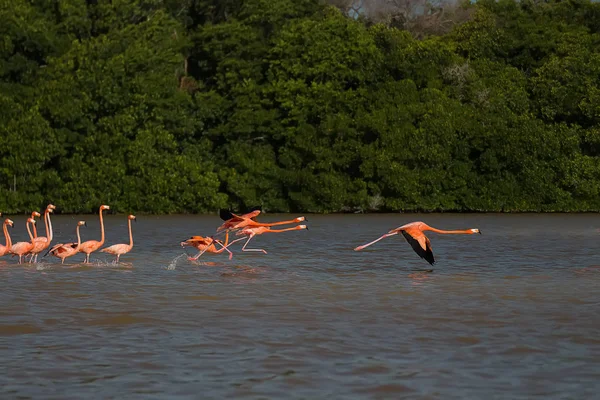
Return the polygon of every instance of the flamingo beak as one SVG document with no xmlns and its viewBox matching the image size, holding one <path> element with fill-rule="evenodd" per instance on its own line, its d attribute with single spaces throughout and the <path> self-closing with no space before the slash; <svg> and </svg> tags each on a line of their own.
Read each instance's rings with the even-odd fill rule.
<svg viewBox="0 0 600 400">
<path fill-rule="evenodd" d="M 478 233 L 481 234 L 483 233 L 479 230 Z"/>
</svg>

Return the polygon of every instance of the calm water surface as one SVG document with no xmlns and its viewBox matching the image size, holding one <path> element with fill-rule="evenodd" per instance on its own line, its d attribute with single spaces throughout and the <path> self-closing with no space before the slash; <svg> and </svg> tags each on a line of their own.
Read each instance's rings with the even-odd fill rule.
<svg viewBox="0 0 600 400">
<path fill-rule="evenodd" d="M 235 252 L 230 262 L 225 255 L 204 255 L 196 262 L 189 262 L 178 242 L 194 234 L 210 235 L 221 222 L 216 216 L 139 217 L 134 227 L 135 248 L 117 267 L 105 253 L 92 254 L 93 266 L 82 266 L 83 253 L 67 260 L 63 267 L 50 256 L 38 264 L 21 266 L 7 256 L 0 259 L 0 398 L 78 398 L 170 399 L 275 398 L 314 399 L 398 399 L 592 399 L 600 389 L 600 215 L 388 215 L 308 216 L 309 230 L 259 236 L 250 243 L 267 250 L 268 254 Z M 390 229 L 418 219 L 443 229 L 481 228 L 483 235 L 429 235 L 437 262 L 432 273 L 422 272 L 430 266 L 416 255 L 402 237 L 388 238 L 362 252 L 351 251 L 355 246 L 371 241 Z M 87 219 L 88 228 L 82 228 L 83 240 L 99 238 L 98 216 L 55 216 L 55 243 L 73 240 L 76 220 Z M 106 217 L 107 245 L 127 242 L 126 216 Z M 15 216 L 14 240 L 26 240 L 25 217 Z M 266 215 L 263 220 L 289 219 L 289 215 Z"/>
</svg>

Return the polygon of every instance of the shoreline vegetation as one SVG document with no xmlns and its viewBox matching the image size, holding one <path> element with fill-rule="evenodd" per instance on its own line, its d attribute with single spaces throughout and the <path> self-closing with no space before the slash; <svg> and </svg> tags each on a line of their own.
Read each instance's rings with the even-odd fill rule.
<svg viewBox="0 0 600 400">
<path fill-rule="evenodd" d="M 118 214 L 213 214 L 220 208 L 239 210 L 258 204 L 268 213 L 395 213 L 462 212 L 466 213 L 599 212 L 600 200 L 600 3 L 583 0 L 557 1 L 510 0 L 466 2 L 423 0 L 390 1 L 368 0 L 152 0 L 31 2 L 14 0 L 0 7 L 2 43 L 0 53 L 0 208 L 4 214 L 25 214 L 53 202 L 59 214 L 94 214 L 103 202 Z"/>
</svg>

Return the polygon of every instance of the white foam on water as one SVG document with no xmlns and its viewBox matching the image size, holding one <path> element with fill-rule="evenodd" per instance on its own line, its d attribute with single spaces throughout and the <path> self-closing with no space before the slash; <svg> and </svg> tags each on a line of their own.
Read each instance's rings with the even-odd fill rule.
<svg viewBox="0 0 600 400">
<path fill-rule="evenodd" d="M 189 256 L 185 253 L 176 257 L 171 261 L 167 267 L 167 270 L 174 270 L 176 266 L 178 261 L 183 257 L 187 257 Z"/>
</svg>

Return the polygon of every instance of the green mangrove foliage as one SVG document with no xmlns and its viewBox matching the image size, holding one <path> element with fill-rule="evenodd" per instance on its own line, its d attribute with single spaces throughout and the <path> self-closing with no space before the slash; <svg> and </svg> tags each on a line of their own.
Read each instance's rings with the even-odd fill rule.
<svg viewBox="0 0 600 400">
<path fill-rule="evenodd" d="M 241 208 L 258 205 L 269 211 L 297 212 L 388 211 L 584 211 L 600 209 L 600 33 L 600 4 L 586 0 L 548 1 L 484 0 L 452 7 L 457 20 L 440 28 L 440 15 L 428 8 L 413 20 L 356 15 L 316 0 L 74 0 L 52 1 L 0 0 L 0 211 L 26 212 L 52 202 L 63 212 L 94 212 L 102 202 L 116 210 L 154 213 L 211 212 L 223 207 Z"/>
</svg>

